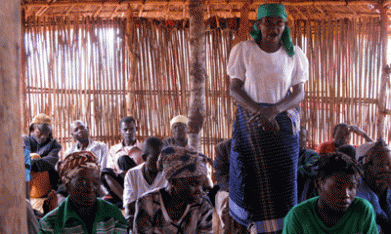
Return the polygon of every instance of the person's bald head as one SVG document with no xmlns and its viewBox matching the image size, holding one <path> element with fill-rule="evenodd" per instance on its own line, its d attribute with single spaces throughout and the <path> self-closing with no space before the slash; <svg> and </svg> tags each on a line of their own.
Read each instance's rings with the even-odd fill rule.
<svg viewBox="0 0 391 234">
<path fill-rule="evenodd" d="M 84 142 L 89 140 L 89 130 L 86 126 L 84 122 L 80 120 L 75 120 L 77 121 L 72 122 L 70 128 L 72 137 L 76 140 L 80 142 Z"/>
<path fill-rule="evenodd" d="M 340 123 L 335 126 L 333 132 L 334 143 L 336 147 L 337 147 L 348 144 L 350 140 L 350 130 L 349 125 L 348 125 L 345 123 Z"/>
</svg>

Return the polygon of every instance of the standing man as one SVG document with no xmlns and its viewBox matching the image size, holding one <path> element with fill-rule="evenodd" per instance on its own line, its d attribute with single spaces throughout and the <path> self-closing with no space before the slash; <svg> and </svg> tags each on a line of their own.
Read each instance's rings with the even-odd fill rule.
<svg viewBox="0 0 391 234">
<path fill-rule="evenodd" d="M 167 138 L 163 140 L 163 146 L 175 145 L 183 147 L 185 147 L 188 145 L 187 130 L 188 124 L 188 120 L 187 116 L 179 115 L 175 117 L 170 121 L 170 125 L 172 133 L 172 137 Z"/>
<path fill-rule="evenodd" d="M 89 138 L 89 130 L 84 123 L 80 120 L 77 120 L 71 123 L 71 133 L 72 137 L 76 140 L 76 143 L 70 148 L 66 151 L 65 156 L 72 153 L 82 151 L 88 151 L 93 152 L 98 159 L 99 165 L 105 164 L 106 160 L 107 160 L 108 148 L 106 144 L 98 141 L 95 141 Z"/>
</svg>

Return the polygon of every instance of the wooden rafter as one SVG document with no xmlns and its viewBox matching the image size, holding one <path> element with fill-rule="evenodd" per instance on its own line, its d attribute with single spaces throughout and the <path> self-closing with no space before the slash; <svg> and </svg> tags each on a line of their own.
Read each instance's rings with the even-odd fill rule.
<svg viewBox="0 0 391 234">
<path fill-rule="evenodd" d="M 104 1 L 98 0 L 74 2 L 62 0 L 46 2 L 37 0 L 21 3 L 26 13 L 26 17 L 33 15 L 60 16 L 78 14 L 104 18 L 123 17 L 129 12 L 134 12 L 133 15 L 140 17 L 179 20 L 185 19 L 189 17 L 188 10 L 189 0 L 169 0 L 165 1 L 151 0 L 108 0 Z M 382 5 L 377 1 L 349 1 L 348 4 L 344 1 L 287 1 L 273 0 L 268 2 L 280 2 L 284 4 L 289 12 L 292 8 L 298 15 L 293 15 L 292 18 L 315 19 L 319 19 L 323 17 L 341 18 L 364 17 L 380 17 L 379 11 L 375 11 Z M 239 0 L 235 1 L 231 0 L 210 0 L 205 2 L 204 6 L 205 12 L 205 19 L 216 16 L 222 18 L 240 17 L 240 12 L 247 0 Z M 257 7 L 261 4 L 266 2 L 264 0 L 254 0 L 250 3 L 249 10 L 249 18 L 255 21 Z M 383 2 L 387 14 L 391 16 L 391 12 L 390 8 L 391 0 Z M 73 9 L 82 9 L 75 13 Z M 88 5 L 91 11 L 85 9 Z M 321 12 L 317 14 L 311 14 L 314 12 Z"/>
</svg>

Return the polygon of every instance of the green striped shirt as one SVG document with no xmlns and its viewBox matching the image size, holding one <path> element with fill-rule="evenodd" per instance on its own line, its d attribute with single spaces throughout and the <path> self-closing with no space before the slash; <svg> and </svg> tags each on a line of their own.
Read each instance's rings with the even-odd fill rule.
<svg viewBox="0 0 391 234">
<path fill-rule="evenodd" d="M 64 234 L 70 233 L 74 234 L 83 233 L 89 233 L 84 222 L 76 213 L 72 208 L 68 197 L 60 205 L 60 206 L 49 213 L 44 217 L 40 221 L 40 233 L 42 234 L 51 233 L 55 234 L 59 233 Z M 126 221 L 121 212 L 117 207 L 112 204 L 97 198 L 97 210 L 94 221 L 92 229 L 92 233 L 119 234 L 126 234 Z"/>
</svg>

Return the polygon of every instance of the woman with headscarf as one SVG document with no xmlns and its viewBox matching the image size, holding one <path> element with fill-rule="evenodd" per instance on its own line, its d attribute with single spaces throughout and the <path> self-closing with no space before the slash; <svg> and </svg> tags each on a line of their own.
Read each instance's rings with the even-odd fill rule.
<svg viewBox="0 0 391 234">
<path fill-rule="evenodd" d="M 40 233 L 46 233 L 50 234 L 65 233 L 121 233 L 126 234 L 126 222 L 120 210 L 114 205 L 98 198 L 96 194 L 100 184 L 100 169 L 97 158 L 92 152 L 86 151 L 80 151 L 68 155 L 64 160 L 59 167 L 59 173 L 69 195 L 61 204 L 59 207 L 49 213 L 40 220 Z"/>
<path fill-rule="evenodd" d="M 167 187 L 158 188 L 147 193 L 140 197 L 136 203 L 136 209 L 133 230 L 133 234 L 143 233 L 186 233 L 190 234 L 208 233 L 212 234 L 212 222 L 213 208 L 210 202 L 203 193 L 202 186 L 204 177 L 207 173 L 206 163 L 206 157 L 194 152 L 189 148 L 185 148 L 177 146 L 170 146 L 163 149 L 157 162 L 159 169 L 163 171 L 163 176 L 167 179 L 168 183 Z"/>
<path fill-rule="evenodd" d="M 376 220 L 378 226 L 378 230 L 384 233 L 391 233 L 391 151 L 388 145 L 381 138 L 379 141 L 366 143 L 358 147 L 356 151 L 356 158 L 364 171 L 360 186 L 357 192 L 357 196 L 367 199 L 372 205 L 375 210 Z"/>
<path fill-rule="evenodd" d="M 231 78 L 231 95 L 238 106 L 234 128 L 230 158 L 229 204 L 231 216 L 240 223 L 259 233 L 280 233 L 283 227 L 283 219 L 287 213 L 297 202 L 296 180 L 299 149 L 298 133 L 300 128 L 300 104 L 304 97 L 304 84 L 308 79 L 308 60 L 300 48 L 293 45 L 290 36 L 290 32 L 286 22 L 287 14 L 283 5 L 279 4 L 264 4 L 259 7 L 254 30 L 250 33 L 253 39 L 241 42 L 232 49 L 228 64 L 228 73 Z"/>
</svg>

